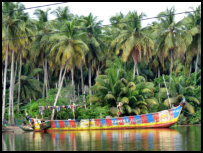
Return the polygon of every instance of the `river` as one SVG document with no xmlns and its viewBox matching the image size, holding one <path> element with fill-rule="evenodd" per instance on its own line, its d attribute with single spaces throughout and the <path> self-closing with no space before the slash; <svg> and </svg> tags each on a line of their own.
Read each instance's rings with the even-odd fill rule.
<svg viewBox="0 0 203 153">
<path fill-rule="evenodd" d="M 104 130 L 82 131 L 72 131 L 56 132 L 46 133 L 34 132 L 2 133 L 2 150 L 5 151 L 201 151 L 201 126 L 179 126 L 172 128 L 148 129 L 140 129 L 118 130 Z"/>
</svg>

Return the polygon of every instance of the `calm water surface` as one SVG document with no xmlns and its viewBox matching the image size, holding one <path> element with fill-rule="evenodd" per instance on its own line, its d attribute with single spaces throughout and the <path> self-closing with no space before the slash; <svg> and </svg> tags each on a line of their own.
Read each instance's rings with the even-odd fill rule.
<svg viewBox="0 0 203 153">
<path fill-rule="evenodd" d="M 33 132 L 11 133 L 2 133 L 2 150 L 5 151 L 13 150 L 20 151 L 51 151 L 55 150 L 60 151 L 136 151 L 140 150 L 147 151 L 174 151 L 179 150 L 188 151 L 201 150 L 201 126 L 183 126 L 174 128 L 150 129 L 141 129 L 119 130 L 105 130 L 83 131 L 77 131 L 55 132 L 47 133 Z"/>
</svg>

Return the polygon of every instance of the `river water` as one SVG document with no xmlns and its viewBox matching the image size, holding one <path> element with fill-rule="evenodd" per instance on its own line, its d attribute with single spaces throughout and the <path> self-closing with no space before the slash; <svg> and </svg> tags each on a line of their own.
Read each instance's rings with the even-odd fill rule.
<svg viewBox="0 0 203 153">
<path fill-rule="evenodd" d="M 140 129 L 118 130 L 104 130 L 82 131 L 70 131 L 56 132 L 46 133 L 34 132 L 6 133 L 2 133 L 2 150 L 5 151 L 201 151 L 201 126 L 178 126 L 180 127 L 171 128 L 149 129 Z"/>
</svg>

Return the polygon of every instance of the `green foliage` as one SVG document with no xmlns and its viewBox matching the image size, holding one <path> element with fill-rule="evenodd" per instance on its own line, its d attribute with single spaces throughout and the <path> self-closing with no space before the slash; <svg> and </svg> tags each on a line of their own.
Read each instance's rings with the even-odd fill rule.
<svg viewBox="0 0 203 153">
<path fill-rule="evenodd" d="M 143 28 L 141 19 L 145 16 L 144 13 L 138 14 L 136 11 L 127 13 L 126 15 L 121 14 L 111 17 L 111 23 L 119 23 L 112 26 L 100 27 L 103 21 L 97 21 L 97 17 L 90 13 L 88 16 L 79 16 L 69 13 L 68 7 L 55 9 L 57 10 L 52 11 L 58 18 L 49 22 L 48 17 L 50 9 L 43 11 L 39 9 L 35 10 L 35 14 L 38 20 L 30 20 L 29 15 L 22 10 L 9 13 L 3 13 L 2 19 L 5 23 L 2 27 L 2 39 L 15 38 L 27 35 L 42 35 L 34 38 L 11 40 L 2 42 L 2 60 L 3 69 L 5 67 L 4 63 L 6 50 L 15 52 L 15 76 L 14 105 L 15 117 L 20 119 L 25 117 L 25 112 L 27 112 L 33 117 L 41 118 L 38 106 L 52 106 L 56 97 L 58 82 L 61 67 L 68 61 L 67 73 L 65 77 L 63 86 L 56 105 L 70 105 L 74 94 L 74 89 L 69 86 L 69 81 L 70 69 L 74 70 L 74 78 L 75 85 L 78 89 L 75 103 L 80 105 L 76 111 L 76 118 L 80 119 L 85 118 L 100 118 L 100 112 L 103 118 L 108 115 L 117 116 L 117 103 L 122 101 L 123 105 L 120 111 L 121 116 L 133 115 L 137 115 L 145 113 L 155 112 L 169 108 L 169 102 L 166 90 L 162 76 L 164 74 L 171 103 L 177 106 L 184 96 L 187 103 L 181 114 L 179 124 L 193 124 L 200 123 L 201 119 L 201 12 L 200 5 L 196 10 L 190 13 L 182 20 L 176 23 L 175 21 L 174 8 L 168 9 L 164 12 L 161 12 L 158 16 L 166 15 L 165 17 L 159 18 L 157 22 L 153 22 L 152 25 Z M 84 85 L 88 85 L 88 71 L 87 66 L 91 70 L 92 88 L 92 95 L 87 94 L 83 99 L 82 79 L 84 81 Z M 42 100 L 42 93 L 44 77 L 45 59 L 47 59 L 48 95 Z M 8 119 L 8 109 L 10 78 L 10 73 L 11 69 L 8 68 L 6 87 L 6 91 L 5 118 Z M 54 118 L 61 119 L 73 118 L 72 109 L 57 111 Z M 1 7 L 4 11 L 16 9 L 25 7 L 20 3 L 4 2 Z M 18 79 L 19 67 L 19 56 L 22 52 L 22 69 L 20 83 Z M 16 106 L 18 95 L 18 86 L 21 85 L 20 98 L 20 112 L 15 111 L 18 110 Z M 44 118 L 50 119 L 51 111 L 45 110 Z M 138 70 L 139 74 L 133 78 L 135 62 Z M 87 109 L 84 109 L 83 102 L 84 99 L 87 105 Z M 12 62 L 9 53 L 8 65 Z M 124 21 L 135 20 L 135 22 L 127 23 Z M 55 33 L 56 31 L 66 31 L 65 33 Z M 171 83 L 169 74 L 172 75 Z M 169 70 L 172 65 L 172 72 Z M 56 34 L 49 35 L 53 32 Z"/>
<path fill-rule="evenodd" d="M 104 118 L 109 115 L 110 111 L 110 108 L 109 110 L 108 106 L 103 107 L 99 106 L 93 106 L 93 107 L 85 109 L 80 107 L 77 108 L 76 113 L 76 118 L 79 119 L 95 119 Z"/>
</svg>

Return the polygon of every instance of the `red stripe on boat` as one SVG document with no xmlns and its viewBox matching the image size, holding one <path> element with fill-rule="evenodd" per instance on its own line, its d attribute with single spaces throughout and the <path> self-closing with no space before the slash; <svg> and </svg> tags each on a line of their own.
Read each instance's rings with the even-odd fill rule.
<svg viewBox="0 0 203 153">
<path fill-rule="evenodd" d="M 117 119 L 118 125 L 124 125 L 124 122 L 122 117 L 118 117 Z"/>
<path fill-rule="evenodd" d="M 55 128 L 55 121 L 53 120 L 54 121 L 50 121 L 51 127 L 51 128 Z"/>
<path fill-rule="evenodd" d="M 65 126 L 65 124 L 63 120 L 60 120 L 59 122 L 59 126 L 60 128 L 64 128 Z"/>
<path fill-rule="evenodd" d="M 144 115 L 142 115 L 140 116 L 142 121 L 142 123 L 148 123 L 148 121 L 145 113 Z"/>
<path fill-rule="evenodd" d="M 134 116 L 130 116 L 128 117 L 129 119 L 130 124 L 136 124 L 135 121 L 135 120 Z"/>
<path fill-rule="evenodd" d="M 108 126 L 112 126 L 112 124 L 111 119 L 106 119 L 106 125 Z"/>
<path fill-rule="evenodd" d="M 95 126 L 97 127 L 101 127 L 101 124 L 100 119 L 95 119 Z"/>
<path fill-rule="evenodd" d="M 70 127 L 76 127 L 75 122 L 74 120 L 69 120 Z"/>
<path fill-rule="evenodd" d="M 173 111 L 172 109 L 167 110 L 169 111 L 170 118 L 173 119 L 174 118 Z"/>
<path fill-rule="evenodd" d="M 153 113 L 153 116 L 154 122 L 159 122 L 159 114 L 157 113 Z"/>
</svg>

